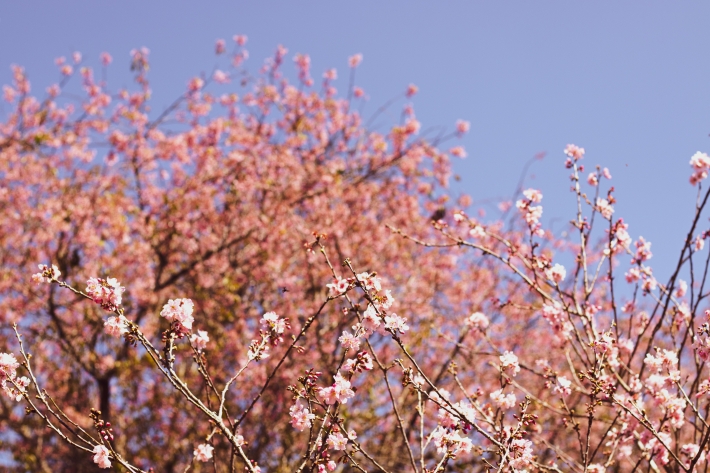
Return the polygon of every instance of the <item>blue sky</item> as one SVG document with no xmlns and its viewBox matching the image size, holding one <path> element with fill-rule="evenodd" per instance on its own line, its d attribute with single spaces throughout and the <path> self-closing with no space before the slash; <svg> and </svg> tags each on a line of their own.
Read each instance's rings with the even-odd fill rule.
<svg viewBox="0 0 710 473">
<path fill-rule="evenodd" d="M 366 115 L 413 83 L 421 89 L 413 103 L 424 128 L 443 126 L 452 129 L 457 118 L 471 121 L 471 132 L 461 141 L 470 156 L 455 166 L 463 181 L 457 185 L 478 200 L 510 196 L 525 162 L 538 152 L 547 151 L 547 157 L 533 166 L 527 184 L 544 192 L 545 219 L 559 229 L 573 217 L 574 206 L 561 149 L 573 142 L 587 149 L 586 166 L 600 165 L 610 167 L 618 201 L 615 215 L 625 217 L 632 237 L 642 235 L 653 243 L 655 274 L 665 281 L 691 221 L 695 192 L 688 183 L 690 158 L 695 151 L 710 152 L 710 3 L 645 1 L 595 2 L 360 1 L 356 2 L 226 2 L 144 1 L 96 2 L 67 0 L 62 2 L 3 2 L 0 6 L 0 83 L 10 82 L 9 64 L 24 65 L 37 92 L 58 78 L 53 58 L 81 50 L 87 63 L 98 65 L 99 52 L 108 51 L 115 57 L 108 79 L 114 88 L 128 83 L 129 50 L 143 45 L 151 49 L 153 108 L 162 109 L 183 91 L 188 78 L 215 67 L 214 40 L 240 33 L 249 36 L 250 68 L 255 71 L 279 43 L 289 48 L 289 57 L 298 52 L 310 54 L 314 78 L 331 66 L 340 70 L 339 90 L 346 91 L 347 57 L 360 51 L 364 56 L 357 80 L 370 97 Z"/>
</svg>

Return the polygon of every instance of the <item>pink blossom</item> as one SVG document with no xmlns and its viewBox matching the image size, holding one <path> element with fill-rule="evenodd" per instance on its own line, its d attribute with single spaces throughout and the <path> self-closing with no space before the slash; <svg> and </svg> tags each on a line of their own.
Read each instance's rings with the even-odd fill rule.
<svg viewBox="0 0 710 473">
<path fill-rule="evenodd" d="M 430 435 L 433 440 L 439 454 L 443 454 L 447 453 L 453 456 L 463 453 L 468 453 L 472 450 L 473 445 L 470 439 L 463 437 L 456 431 L 451 431 L 439 426 Z"/>
<path fill-rule="evenodd" d="M 706 178 L 707 178 L 708 174 L 709 173 L 705 170 L 701 171 L 697 171 L 690 176 L 689 181 L 691 185 L 695 185 Z"/>
<path fill-rule="evenodd" d="M 318 392 L 318 396 L 322 398 L 324 402 L 328 405 L 332 405 L 337 402 L 337 398 L 335 388 L 332 386 L 326 387 L 319 388 Z"/>
<path fill-rule="evenodd" d="M 338 401 L 344 404 L 347 403 L 348 399 L 354 396 L 354 392 L 351 388 L 351 383 L 347 380 L 339 373 L 335 377 L 335 381 L 333 386 L 335 390 L 335 394 Z"/>
<path fill-rule="evenodd" d="M 686 459 L 686 468 L 690 468 L 690 464 L 695 457 L 700 453 L 698 460 L 696 464 L 704 463 L 706 455 L 704 450 L 701 454 L 699 445 L 693 444 L 685 444 L 681 446 L 680 451 L 681 455 Z"/>
<path fill-rule="evenodd" d="M 544 318 L 552 322 L 557 322 L 559 318 L 563 315 L 564 311 L 562 304 L 558 301 L 555 301 L 551 303 L 545 303 L 542 308 L 542 314 Z"/>
<path fill-rule="evenodd" d="M 357 356 L 356 362 L 353 368 L 353 371 L 357 370 L 358 371 L 371 371 L 374 367 L 372 357 L 366 352 L 359 352 Z"/>
<path fill-rule="evenodd" d="M 607 199 L 597 198 L 596 205 L 597 209 L 605 219 L 610 220 L 614 210 Z"/>
<path fill-rule="evenodd" d="M 272 330 L 279 335 L 283 334 L 287 326 L 286 319 L 281 318 L 274 312 L 266 312 L 260 321 L 261 325 L 267 326 L 271 330 Z"/>
<path fill-rule="evenodd" d="M 8 102 L 8 103 L 12 103 L 15 99 L 17 95 L 16 90 L 6 85 L 3 88 L 4 96 L 4 100 Z"/>
<path fill-rule="evenodd" d="M 198 91 L 198 90 L 202 89 L 204 85 L 204 81 L 200 78 L 199 77 L 195 77 L 190 80 L 188 84 L 188 90 L 192 92 Z"/>
<path fill-rule="evenodd" d="M 346 351 L 352 350 L 356 352 L 359 348 L 361 343 L 359 338 L 351 334 L 347 331 L 343 331 L 342 335 L 339 338 L 340 343 L 341 343 Z"/>
<path fill-rule="evenodd" d="M 614 228 L 615 230 L 614 235 L 616 238 L 618 243 L 617 248 L 628 248 L 631 243 L 631 238 L 627 230 L 629 226 L 620 219 L 616 224 Z"/>
<path fill-rule="evenodd" d="M 475 225 L 469 230 L 469 235 L 474 238 L 481 238 L 485 236 L 486 235 L 485 231 L 483 227 L 479 225 Z"/>
<path fill-rule="evenodd" d="M 417 86 L 413 84 L 409 84 L 409 85 L 407 88 L 406 95 L 407 97 L 411 97 L 415 95 L 418 91 L 418 87 Z"/>
<path fill-rule="evenodd" d="M 704 247 L 704 240 L 700 235 L 695 238 L 694 243 L 694 249 L 697 253 L 697 251 L 701 251 Z"/>
<path fill-rule="evenodd" d="M 474 312 L 466 319 L 465 324 L 476 329 L 480 331 L 484 331 L 489 325 L 489 321 L 485 314 L 478 312 Z"/>
<path fill-rule="evenodd" d="M 573 144 L 568 144 L 564 150 L 564 153 L 571 158 L 575 160 L 579 160 L 583 158 L 585 153 L 584 148 L 579 147 Z"/>
<path fill-rule="evenodd" d="M 587 180 L 588 184 L 592 185 L 593 186 L 597 186 L 598 184 L 598 182 L 597 173 L 593 172 L 588 175 Z"/>
<path fill-rule="evenodd" d="M 344 404 L 347 403 L 350 398 L 354 396 L 354 392 L 351 388 L 351 383 L 347 380 L 338 372 L 335 377 L 335 381 L 333 385 L 329 387 L 319 389 L 319 396 L 323 398 L 327 405 L 331 405 L 337 402 Z"/>
<path fill-rule="evenodd" d="M 381 324 L 381 320 L 375 309 L 372 305 L 369 305 L 365 311 L 363 312 L 362 323 L 363 328 L 370 334 L 374 333 Z"/>
<path fill-rule="evenodd" d="M 516 397 L 514 393 L 504 394 L 502 389 L 500 389 L 495 391 L 491 392 L 490 396 L 494 403 L 499 407 L 504 410 L 508 410 L 515 407 L 516 401 Z"/>
<path fill-rule="evenodd" d="M 342 295 L 348 290 L 350 286 L 350 282 L 346 279 L 339 277 L 338 276 L 334 283 L 331 283 L 326 285 L 329 289 L 331 296 L 336 295 Z"/>
<path fill-rule="evenodd" d="M 530 188 L 524 191 L 523 192 L 524 197 L 533 203 L 540 203 L 543 197 L 542 193 L 538 190 Z"/>
<path fill-rule="evenodd" d="M 462 120 L 457 120 L 456 125 L 457 134 L 462 135 L 468 132 L 470 128 L 470 122 Z"/>
<path fill-rule="evenodd" d="M 669 370 L 675 368 L 678 364 L 678 355 L 672 350 L 663 349 L 657 351 L 655 356 L 649 353 L 644 360 L 644 362 L 648 367 L 657 371 L 661 371 L 663 369 Z"/>
<path fill-rule="evenodd" d="M 543 210 L 542 206 L 529 206 L 528 211 L 525 215 L 525 219 L 528 224 L 532 226 L 537 226 L 541 217 Z"/>
<path fill-rule="evenodd" d="M 131 70 L 136 71 L 143 72 L 148 70 L 149 66 L 148 57 L 150 52 L 148 48 L 144 47 L 139 48 L 141 49 L 134 49 L 130 51 L 131 61 Z"/>
<path fill-rule="evenodd" d="M 653 256 L 650 250 L 651 242 L 646 242 L 644 238 L 641 235 L 638 240 L 635 244 L 636 248 L 637 248 L 635 256 L 635 262 L 641 262 L 649 260 Z"/>
<path fill-rule="evenodd" d="M 263 343 L 261 343 L 257 340 L 253 340 L 251 344 L 247 353 L 248 359 L 258 361 L 268 358 L 270 356 L 269 351 L 269 346 Z"/>
<path fill-rule="evenodd" d="M 559 264 L 555 264 L 552 268 L 545 270 L 545 274 L 547 278 L 557 284 L 563 281 L 566 276 L 566 271 L 564 267 Z"/>
<path fill-rule="evenodd" d="M 291 418 L 290 424 L 297 430 L 302 431 L 307 428 L 310 428 L 312 424 L 312 421 L 316 416 L 309 411 L 307 407 L 300 403 L 298 400 L 289 410 Z"/>
<path fill-rule="evenodd" d="M 329 81 L 333 81 L 337 79 L 337 70 L 333 68 L 326 70 L 323 75 L 323 78 Z"/>
<path fill-rule="evenodd" d="M 351 373 L 355 371 L 355 367 L 357 363 L 357 359 L 347 359 L 343 364 L 341 369 L 345 372 L 349 372 Z"/>
<path fill-rule="evenodd" d="M 710 380 L 706 379 L 700 383 L 700 384 L 698 388 L 698 393 L 696 394 L 696 398 L 702 395 L 710 393 Z"/>
<path fill-rule="evenodd" d="M 406 323 L 406 318 L 399 316 L 393 313 L 388 315 L 384 317 L 385 323 L 385 328 L 393 331 L 398 331 L 404 333 L 409 330 L 409 326 Z"/>
<path fill-rule="evenodd" d="M 459 158 L 463 158 L 467 157 L 467 154 L 465 150 L 462 146 L 458 146 L 451 148 L 449 151 L 451 155 Z"/>
<path fill-rule="evenodd" d="M 608 354 L 612 352 L 614 345 L 615 340 L 610 332 L 605 332 L 598 335 L 596 339 L 592 342 L 592 346 L 597 353 L 602 354 Z"/>
<path fill-rule="evenodd" d="M 341 451 L 339 450 L 345 450 L 347 446 L 348 439 L 339 432 L 332 432 L 327 439 L 327 443 L 330 449 Z"/>
<path fill-rule="evenodd" d="M 633 340 L 626 338 L 620 338 L 617 342 L 617 346 L 621 353 L 623 353 L 627 355 L 631 353 L 635 345 L 634 344 Z"/>
<path fill-rule="evenodd" d="M 195 349 L 199 352 L 203 351 L 206 348 L 207 344 L 210 340 L 207 332 L 202 330 L 198 330 L 196 334 L 192 334 L 190 337 L 190 342 Z"/>
<path fill-rule="evenodd" d="M 710 166 L 710 157 L 706 153 L 702 153 L 698 151 L 691 157 L 690 164 L 694 171 L 694 174 L 691 175 L 690 181 L 692 185 L 696 184 L 707 177 Z"/>
<path fill-rule="evenodd" d="M 365 272 L 363 273 L 357 274 L 357 280 L 362 283 L 366 290 L 371 291 L 379 291 L 382 289 L 381 282 L 380 278 L 370 273 Z"/>
<path fill-rule="evenodd" d="M 224 39 L 217 39 L 215 43 L 215 52 L 218 56 L 219 55 L 224 53 L 226 49 L 226 45 Z"/>
<path fill-rule="evenodd" d="M 5 381 L 6 379 L 10 379 L 15 378 L 17 369 L 20 366 L 15 357 L 14 354 L 6 353 L 0 353 L 0 381 Z"/>
<path fill-rule="evenodd" d="M 229 83 L 230 79 L 228 74 L 223 71 L 219 70 L 215 70 L 213 74 L 213 78 L 216 82 L 220 84 L 224 84 Z"/>
<path fill-rule="evenodd" d="M 553 392 L 561 396 L 565 397 L 571 395 L 571 381 L 565 377 L 561 376 L 557 376 L 557 383 L 553 389 Z"/>
<path fill-rule="evenodd" d="M 681 398 L 671 398 L 666 402 L 664 406 L 666 409 L 666 414 L 672 427 L 676 429 L 680 429 L 683 425 L 685 421 L 684 412 L 686 407 L 686 403 L 685 399 Z"/>
<path fill-rule="evenodd" d="M 103 66 L 108 66 L 112 61 L 112 56 L 108 53 L 103 51 L 100 55 L 100 60 Z"/>
<path fill-rule="evenodd" d="M 167 304 L 164 305 L 160 315 L 170 322 L 178 324 L 181 327 L 188 331 L 191 330 L 194 320 L 193 316 L 194 304 L 190 299 L 182 298 L 184 299 L 170 299 Z"/>
<path fill-rule="evenodd" d="M 125 290 L 114 277 L 105 279 L 91 277 L 87 282 L 86 292 L 93 300 L 96 303 L 106 310 L 111 311 L 116 311 L 121 304 L 122 300 L 122 295 Z"/>
<path fill-rule="evenodd" d="M 127 319 L 122 315 L 117 317 L 113 316 L 109 317 L 104 324 L 104 331 L 109 335 L 115 337 L 120 337 L 124 334 L 128 332 Z"/>
<path fill-rule="evenodd" d="M 102 445 L 96 445 L 93 450 L 94 455 L 92 460 L 97 464 L 99 468 L 104 469 L 110 468 L 111 466 L 110 457 L 109 459 L 110 452 L 106 446 Z"/>
<path fill-rule="evenodd" d="M 52 265 L 51 268 L 43 264 L 39 264 L 37 268 L 41 271 L 32 275 L 32 280 L 36 283 L 50 283 L 54 280 L 58 280 L 61 273 L 56 265 Z"/>
<path fill-rule="evenodd" d="M 381 310 L 387 310 L 394 304 L 395 300 L 391 294 L 391 290 L 387 289 L 382 294 L 381 292 L 374 297 L 375 303 L 377 308 Z"/>
<path fill-rule="evenodd" d="M 625 278 L 628 283 L 632 283 L 638 281 L 640 278 L 640 271 L 638 267 L 631 267 L 625 274 Z"/>
<path fill-rule="evenodd" d="M 516 438 L 511 441 L 510 448 L 510 453 L 511 457 L 510 462 L 511 467 L 517 470 L 523 470 L 531 464 L 533 457 L 532 442 L 528 440 Z"/>
<path fill-rule="evenodd" d="M 194 449 L 193 453 L 196 460 L 202 462 L 206 462 L 210 460 L 213 456 L 213 452 L 214 448 L 208 444 L 200 444 Z"/>
<path fill-rule="evenodd" d="M 510 376 L 515 376 L 519 373 L 520 369 L 518 362 L 518 358 L 513 352 L 509 351 L 505 351 L 499 358 L 502 371 L 507 371 L 512 375 Z"/>
<path fill-rule="evenodd" d="M 233 40 L 240 46 L 244 46 L 247 42 L 248 38 L 246 35 L 235 35 L 234 37 L 233 35 Z"/>
<path fill-rule="evenodd" d="M 602 169 L 602 174 L 606 179 L 611 180 L 612 178 L 612 177 L 608 168 L 606 167 Z"/>
<path fill-rule="evenodd" d="M 2 379 L 3 374 L 0 374 L 0 385 L 8 397 L 12 399 L 17 402 L 21 401 L 27 391 L 26 389 L 30 383 L 30 379 L 24 376 L 19 378 L 14 376 L 10 378 L 11 382 L 7 382 L 7 380 Z"/>
<path fill-rule="evenodd" d="M 691 157 L 690 164 L 693 169 L 697 171 L 702 170 L 707 170 L 710 166 L 710 157 L 705 153 L 698 151 Z"/>
<path fill-rule="evenodd" d="M 362 61 L 363 57 L 362 54 L 358 53 L 350 57 L 348 61 L 350 67 L 353 68 L 357 67 Z"/>
<path fill-rule="evenodd" d="M 421 123 L 417 120 L 412 118 L 406 122 L 404 127 L 404 131 L 409 134 L 414 135 L 418 134 L 419 131 L 421 127 Z"/>
</svg>

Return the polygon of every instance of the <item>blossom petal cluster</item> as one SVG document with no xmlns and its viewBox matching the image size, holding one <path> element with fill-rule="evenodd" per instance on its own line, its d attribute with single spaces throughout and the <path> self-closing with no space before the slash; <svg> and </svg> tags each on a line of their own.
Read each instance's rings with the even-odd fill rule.
<svg viewBox="0 0 710 473">
<path fill-rule="evenodd" d="M 122 303 L 122 295 L 125 290 L 115 278 L 110 278 L 104 279 L 92 277 L 87 282 L 86 292 L 92 299 L 96 303 L 106 310 L 111 311 L 116 311 Z"/>
<path fill-rule="evenodd" d="M 310 428 L 312 424 L 312 420 L 316 418 L 315 414 L 311 413 L 307 407 L 300 402 L 296 402 L 289 410 L 290 415 L 291 419 L 290 424 L 296 429 L 300 431 Z"/>
<path fill-rule="evenodd" d="M 112 316 L 108 318 L 104 324 L 104 331 L 109 335 L 115 337 L 120 337 L 128 332 L 128 322 L 126 318 L 122 315 L 118 316 Z"/>
<path fill-rule="evenodd" d="M 190 342 L 195 349 L 199 352 L 203 351 L 207 345 L 210 340 L 207 332 L 203 330 L 198 330 L 197 333 L 190 335 Z"/>
<path fill-rule="evenodd" d="M 481 312 L 474 312 L 465 320 L 465 324 L 479 331 L 484 332 L 489 325 L 489 320 L 487 316 Z"/>
<path fill-rule="evenodd" d="M 170 322 L 175 324 L 186 331 L 191 331 L 194 320 L 193 316 L 194 304 L 191 299 L 184 298 L 180 299 L 170 299 L 162 308 L 160 315 Z"/>
<path fill-rule="evenodd" d="M 106 469 L 111 468 L 110 456 L 110 452 L 106 446 L 102 445 L 96 445 L 93 450 L 94 455 L 92 460 L 102 469 Z"/>
<path fill-rule="evenodd" d="M 430 435 L 433 440 L 439 454 L 448 454 L 454 457 L 460 454 L 469 453 L 473 447 L 472 441 L 467 437 L 462 436 L 457 430 L 451 430 L 438 426 Z"/>
<path fill-rule="evenodd" d="M 540 191 L 533 189 L 528 189 L 523 192 L 524 197 L 526 198 L 516 201 L 516 206 L 522 214 L 530 229 L 536 235 L 540 236 L 544 235 L 544 231 L 542 230 L 540 221 L 543 211 L 543 207 L 540 205 L 534 205 L 532 204 L 541 202 L 542 198 L 542 194 Z"/>
<path fill-rule="evenodd" d="M 56 265 L 51 265 L 51 267 L 43 264 L 39 264 L 37 268 L 41 271 L 32 275 L 32 280 L 36 283 L 51 283 L 52 280 L 56 280 L 60 277 L 61 273 Z"/>
<path fill-rule="evenodd" d="M 355 394 L 351 387 L 351 382 L 343 377 L 340 372 L 335 375 L 334 384 L 328 387 L 323 387 L 319 389 L 318 394 L 324 401 L 327 405 L 332 405 L 336 403 L 346 404 L 350 398 L 352 398 Z"/>
<path fill-rule="evenodd" d="M 520 368 L 517 356 L 513 352 L 509 351 L 505 351 L 499 358 L 501 371 L 505 372 L 514 377 L 520 372 Z"/>
<path fill-rule="evenodd" d="M 690 160 L 690 164 L 693 170 L 693 174 L 691 175 L 690 180 L 691 185 L 695 185 L 706 178 L 710 169 L 710 157 L 708 154 L 698 151 L 692 156 Z"/>
<path fill-rule="evenodd" d="M 0 353 L 0 386 L 8 397 L 18 402 L 21 401 L 27 387 L 31 383 L 28 377 L 18 377 L 16 371 L 20 365 L 13 354 L 9 353 Z"/>
<path fill-rule="evenodd" d="M 196 460 L 202 462 L 206 462 L 210 460 L 213 456 L 213 452 L 214 448 L 208 444 L 200 444 L 194 449 L 193 454 Z"/>
</svg>

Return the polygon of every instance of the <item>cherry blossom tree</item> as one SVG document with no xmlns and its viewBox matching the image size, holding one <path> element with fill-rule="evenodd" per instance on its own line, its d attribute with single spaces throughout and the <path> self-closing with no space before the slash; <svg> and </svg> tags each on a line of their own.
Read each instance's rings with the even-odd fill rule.
<svg viewBox="0 0 710 473">
<path fill-rule="evenodd" d="M 285 73 L 288 51 L 280 46 L 254 76 L 246 67 L 246 37 L 235 36 L 233 42 L 217 41 L 215 51 L 223 67 L 188 80 L 184 94 L 160 113 L 150 112 L 149 50 L 131 51 L 134 87 L 113 90 L 79 54 L 57 60 L 59 82 L 36 95 L 23 68 L 13 67 L 14 81 L 2 90 L 12 110 L 0 123 L 0 294 L 2 350 L 0 356 L 2 459 L 14 471 L 246 471 L 253 472 L 634 471 L 707 471 L 710 315 L 704 304 L 709 257 L 702 252 L 708 230 L 700 227 L 710 193 L 702 187 L 710 166 L 706 153 L 692 156 L 690 184 L 698 188 L 695 212 L 673 274 L 664 281 L 657 280 L 649 263 L 651 243 L 631 236 L 626 220 L 616 215 L 610 170 L 598 166 L 585 176 L 585 149 L 569 144 L 559 158 L 570 171 L 577 209 L 568 232 L 557 235 L 543 225 L 543 192 L 524 188 L 492 218 L 477 212 L 469 197 L 449 192 L 450 159 L 467 155 L 454 141 L 470 129 L 460 120 L 450 134 L 423 132 L 409 101 L 418 90 L 410 84 L 402 94 L 401 121 L 385 130 L 371 127 L 361 109 L 367 94 L 354 83 L 362 55 L 348 59 L 348 89 L 340 96 L 334 68 L 313 79 L 308 55 L 295 54 L 295 82 Z M 99 69 L 111 68 L 112 56 L 102 54 Z"/>
</svg>

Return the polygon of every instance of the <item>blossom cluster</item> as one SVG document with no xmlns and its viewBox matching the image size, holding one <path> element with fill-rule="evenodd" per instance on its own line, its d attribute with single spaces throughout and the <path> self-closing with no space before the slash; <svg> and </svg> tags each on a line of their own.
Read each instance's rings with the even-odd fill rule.
<svg viewBox="0 0 710 473">
<path fill-rule="evenodd" d="M 176 328 L 178 332 L 185 333 L 191 331 L 194 320 L 193 314 L 194 308 L 194 302 L 190 299 L 182 298 L 180 299 L 170 299 L 164 306 L 161 311 L 160 315 L 173 324 Z"/>
<path fill-rule="evenodd" d="M 58 280 L 61 274 L 57 266 L 53 264 L 50 268 L 48 265 L 43 264 L 39 264 L 37 268 L 41 271 L 32 275 L 32 280 L 37 283 L 50 283 L 54 280 Z"/>
<path fill-rule="evenodd" d="M 693 186 L 697 184 L 708 176 L 708 172 L 710 169 L 710 157 L 705 153 L 698 151 L 692 156 L 690 160 L 690 164 L 694 171 L 690 178 L 690 182 Z"/>
<path fill-rule="evenodd" d="M 121 304 L 122 300 L 122 295 L 125 289 L 115 278 L 109 278 L 105 279 L 92 277 L 87 282 L 86 293 L 92 298 L 94 302 L 98 304 L 107 311 L 117 311 Z"/>
<path fill-rule="evenodd" d="M 93 450 L 94 455 L 92 460 L 102 469 L 106 469 L 111 468 L 110 456 L 110 452 L 106 446 L 102 445 L 96 445 Z"/>
<path fill-rule="evenodd" d="M 541 202 L 542 198 L 542 194 L 540 191 L 533 189 L 528 189 L 523 192 L 524 198 L 516 201 L 516 206 L 522 214 L 531 231 L 538 236 L 543 236 L 544 234 L 540 221 L 543 211 L 542 205 L 532 205 Z"/>
<path fill-rule="evenodd" d="M 7 353 L 0 353 L 0 386 L 8 397 L 18 402 L 21 401 L 30 382 L 29 378 L 25 377 L 18 377 L 16 372 L 20 365 L 13 354 Z"/>
</svg>

